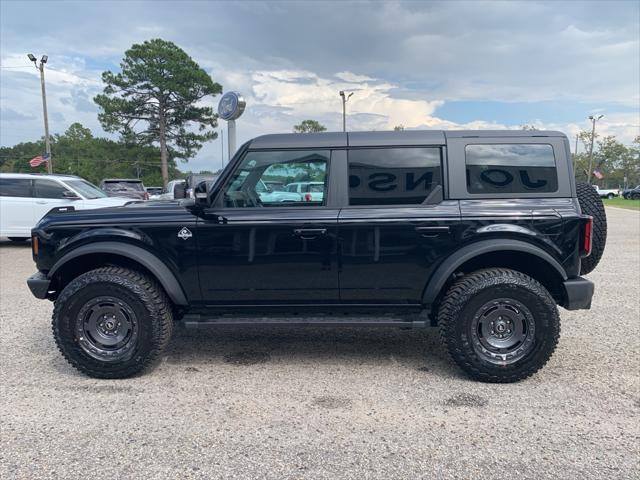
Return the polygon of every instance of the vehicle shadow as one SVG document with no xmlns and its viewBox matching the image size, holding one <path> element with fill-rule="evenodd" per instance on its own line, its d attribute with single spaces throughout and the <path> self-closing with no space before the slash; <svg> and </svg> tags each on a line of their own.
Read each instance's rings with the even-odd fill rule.
<svg viewBox="0 0 640 480">
<path fill-rule="evenodd" d="M 12 241 L 4 237 L 0 237 L 0 248 L 5 248 L 24 249 L 31 248 L 31 244 L 30 240 L 20 241 Z"/>
<path fill-rule="evenodd" d="M 412 369 L 431 372 L 448 377 L 461 377 L 440 342 L 437 328 L 409 329 L 388 328 L 292 327 L 279 326 L 275 327 L 204 327 L 193 330 L 182 327 L 178 328 L 166 352 L 165 360 L 168 364 L 191 368 L 205 365 L 209 367 L 218 364 L 247 365 L 266 363 L 289 364 L 372 364 L 381 365 L 391 363 Z"/>
</svg>

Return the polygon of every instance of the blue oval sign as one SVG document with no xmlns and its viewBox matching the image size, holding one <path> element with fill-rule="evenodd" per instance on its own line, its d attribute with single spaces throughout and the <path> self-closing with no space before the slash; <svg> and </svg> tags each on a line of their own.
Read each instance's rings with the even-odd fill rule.
<svg viewBox="0 0 640 480">
<path fill-rule="evenodd" d="M 219 102 L 218 109 L 218 114 L 221 119 L 229 121 L 237 119 L 244 111 L 246 103 L 242 96 L 237 92 L 230 91 L 223 95 Z"/>
</svg>

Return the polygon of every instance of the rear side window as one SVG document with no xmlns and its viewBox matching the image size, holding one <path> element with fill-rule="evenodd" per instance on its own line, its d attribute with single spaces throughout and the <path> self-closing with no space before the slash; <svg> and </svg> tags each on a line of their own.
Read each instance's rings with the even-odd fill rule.
<svg viewBox="0 0 640 480">
<path fill-rule="evenodd" d="M 4 178 L 0 178 L 0 196 L 5 197 L 19 197 L 26 198 L 32 196 L 31 187 L 31 179 Z"/>
<path fill-rule="evenodd" d="M 67 189 L 62 185 L 56 182 L 49 180 L 44 180 L 37 179 L 35 182 L 35 198 L 41 198 L 60 199 L 64 198 L 64 193 Z"/>
<path fill-rule="evenodd" d="M 119 191 L 131 191 L 131 190 L 140 192 L 144 191 L 144 187 L 142 182 L 138 182 L 116 181 L 110 181 L 104 183 L 103 190 L 114 192 Z"/>
<path fill-rule="evenodd" d="M 420 148 L 396 148 L 356 149 L 348 151 L 349 199 L 349 205 L 400 205 L 421 204 L 437 186 L 442 185 L 441 153 L 439 147 L 424 147 Z"/>
<path fill-rule="evenodd" d="M 553 146 L 546 144 L 471 144 L 466 146 L 465 151 L 467 191 L 472 194 L 515 193 L 543 193 L 556 192 L 558 188 L 558 181 Z"/>
</svg>

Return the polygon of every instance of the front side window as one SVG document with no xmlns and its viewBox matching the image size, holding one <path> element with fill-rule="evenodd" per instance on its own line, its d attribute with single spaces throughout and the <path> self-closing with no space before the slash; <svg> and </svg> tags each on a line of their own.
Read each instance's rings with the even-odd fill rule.
<svg viewBox="0 0 640 480">
<path fill-rule="evenodd" d="M 442 183 L 441 155 L 439 147 L 423 147 L 419 148 L 396 148 L 356 149 L 348 151 L 349 199 L 349 205 L 407 205 L 423 203 L 434 189 Z"/>
<path fill-rule="evenodd" d="M 34 181 L 35 185 L 35 198 L 61 199 L 65 198 L 63 193 L 68 190 L 62 184 L 49 180 L 42 180 L 38 179 Z"/>
<path fill-rule="evenodd" d="M 31 179 L 7 178 L 0 178 L 0 196 L 5 197 L 19 197 L 24 198 L 31 197 L 32 194 L 31 189 Z"/>
<path fill-rule="evenodd" d="M 232 175 L 223 192 L 223 205 L 228 208 L 244 208 L 286 206 L 324 206 L 326 201 L 328 163 L 330 152 L 322 151 L 299 150 L 297 151 L 278 151 L 248 152 Z M 312 195 L 298 193 L 296 188 L 291 188 L 293 182 L 298 183 L 304 182 L 319 185 L 319 192 Z M 285 192 L 271 187 L 271 185 L 286 185 Z"/>
<path fill-rule="evenodd" d="M 466 173 L 467 191 L 473 194 L 515 193 L 546 193 L 558 191 L 558 182 L 553 147 L 547 144 L 470 144 L 465 147 Z"/>
</svg>

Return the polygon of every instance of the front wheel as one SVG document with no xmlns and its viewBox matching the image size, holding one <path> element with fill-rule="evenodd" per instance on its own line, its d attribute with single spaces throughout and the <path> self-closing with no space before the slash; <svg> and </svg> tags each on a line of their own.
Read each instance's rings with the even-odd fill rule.
<svg viewBox="0 0 640 480">
<path fill-rule="evenodd" d="M 441 337 L 454 361 L 472 378 L 485 382 L 502 383 L 515 382 L 528 377 L 544 366 L 551 356 L 558 342 L 560 330 L 559 314 L 554 300 L 546 289 L 534 279 L 520 272 L 508 269 L 496 268 L 477 271 L 462 277 L 451 286 L 444 298 L 439 309 L 438 316 Z"/>
<path fill-rule="evenodd" d="M 170 340 L 173 326 L 172 310 L 164 292 L 153 280 L 138 272 L 118 267 L 105 267 L 84 273 L 73 280 L 63 289 L 55 304 L 52 322 L 53 333 L 58 347 L 68 362 L 79 371 L 96 378 L 125 378 L 135 375 L 154 363 Z"/>
<path fill-rule="evenodd" d="M 612 199 L 614 198 L 614 194 L 613 193 L 609 193 L 607 196 L 608 199 Z"/>
</svg>

